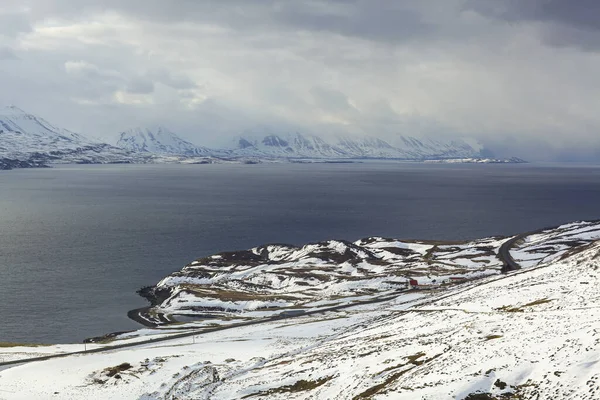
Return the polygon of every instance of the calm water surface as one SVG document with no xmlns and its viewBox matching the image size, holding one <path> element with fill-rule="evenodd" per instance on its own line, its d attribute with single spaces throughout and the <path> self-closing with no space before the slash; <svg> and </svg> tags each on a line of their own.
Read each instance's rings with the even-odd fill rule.
<svg viewBox="0 0 600 400">
<path fill-rule="evenodd" d="M 270 242 L 298 244 L 332 238 L 353 240 L 372 235 L 404 238 L 465 239 L 502 234 L 511 234 L 579 219 L 600 219 L 600 167 L 581 166 L 577 167 L 522 165 L 434 165 L 391 163 L 365 163 L 361 164 L 267 165 L 160 165 L 67 166 L 50 169 L 0 172 L 0 341 L 49 342 L 80 341 L 87 337 L 139 327 L 127 319 L 126 311 L 145 304 L 134 292 L 141 286 L 152 284 L 196 258 L 220 251 L 246 248 Z"/>
</svg>

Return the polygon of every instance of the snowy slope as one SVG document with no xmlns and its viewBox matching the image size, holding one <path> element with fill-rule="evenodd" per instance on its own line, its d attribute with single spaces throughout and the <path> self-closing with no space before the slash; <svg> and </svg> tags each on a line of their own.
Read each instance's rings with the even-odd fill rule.
<svg viewBox="0 0 600 400">
<path fill-rule="evenodd" d="M 175 320 L 181 315 L 192 316 L 196 315 L 245 319 L 275 315 L 284 310 L 313 310 L 317 307 L 347 304 L 362 296 L 384 295 L 390 291 L 405 289 L 410 279 L 415 279 L 422 285 L 444 285 L 450 283 L 450 277 L 470 279 L 499 273 L 503 265 L 498 255 L 499 248 L 507 239 L 489 238 L 476 241 L 447 244 L 442 242 L 408 241 L 371 237 L 353 243 L 334 240 L 310 244 L 300 247 L 276 244 L 262 246 L 243 251 L 221 253 L 197 260 L 165 278 L 153 287 L 144 288 L 139 293 L 150 301 L 153 307 L 142 316 L 147 320 L 156 323 Z M 569 250 L 600 239 L 600 223 L 581 222 L 562 226 L 536 235 L 528 236 L 527 241 L 512 249 L 511 256 L 524 267 L 531 267 L 562 256 Z"/>
<path fill-rule="evenodd" d="M 420 139 L 402 136 L 398 137 L 393 144 L 379 138 L 369 138 L 339 137 L 328 139 L 313 135 L 305 135 L 298 133 L 280 134 L 269 131 L 262 135 L 254 130 L 235 139 L 230 147 L 234 154 L 268 157 L 307 158 L 374 158 L 415 160 L 457 158 L 477 158 L 482 156 L 483 148 L 479 145 L 474 148 L 464 140 L 456 140 L 449 142 L 444 142 L 431 139 Z"/>
<path fill-rule="evenodd" d="M 122 149 L 89 139 L 82 135 L 55 126 L 42 118 L 26 112 L 14 106 L 10 106 L 0 109 L 0 158 L 15 159 L 34 162 L 95 163 L 128 162 L 138 162 L 143 160 Z"/>
<path fill-rule="evenodd" d="M 560 257 L 514 273 L 489 276 L 441 289 L 398 292 L 396 297 L 377 304 L 365 304 L 347 309 L 286 319 L 270 320 L 260 324 L 201 334 L 159 343 L 30 363 L 0 370 L 0 398 L 13 399 L 51 398 L 140 399 L 345 399 L 468 400 L 533 399 L 579 400 L 600 399 L 600 285 L 600 242 L 596 241 L 599 224 L 575 224 L 541 234 L 556 245 L 562 235 L 569 243 L 580 242 Z M 4 348 L 0 350 L 0 357 L 21 357 L 25 354 L 51 354 L 74 350 L 75 345 L 63 346 Z M 425 255 L 430 254 L 430 244 L 398 241 L 391 247 Z M 445 243 L 453 248 L 453 253 L 437 257 L 470 260 L 472 250 Z M 541 235 L 531 239 L 529 250 L 547 252 Z M 391 242 L 374 239 L 371 250 L 388 248 Z M 271 254 L 272 259 L 288 258 L 283 251 Z"/>
<path fill-rule="evenodd" d="M 165 313 L 171 321 L 181 315 L 191 316 L 196 315 L 245 319 L 273 315 L 287 309 L 312 310 L 316 307 L 346 304 L 366 296 L 383 295 L 392 291 L 406 289 L 409 278 L 417 278 L 421 284 L 447 283 L 450 276 L 460 276 L 467 279 L 498 273 L 503 265 L 496 255 L 503 240 L 493 238 L 449 245 L 433 242 L 421 242 L 401 241 L 374 237 L 360 240 L 354 243 L 334 240 L 309 244 L 301 247 L 273 244 L 242 251 L 221 253 L 195 261 L 159 282 L 155 287 L 146 288 L 139 292 L 155 306 L 143 315 L 148 321 L 161 322 L 155 318 Z"/>
<path fill-rule="evenodd" d="M 159 126 L 154 128 L 136 128 L 120 133 L 117 146 L 133 152 L 145 152 L 159 154 L 193 156 L 208 156 L 218 154 L 222 154 L 225 152 L 210 149 L 205 147 L 197 146 L 181 138 L 176 134 L 163 126 Z"/>
</svg>

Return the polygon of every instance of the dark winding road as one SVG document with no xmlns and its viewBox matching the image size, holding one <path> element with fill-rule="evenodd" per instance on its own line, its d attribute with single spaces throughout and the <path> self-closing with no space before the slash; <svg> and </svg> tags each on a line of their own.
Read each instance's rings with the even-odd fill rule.
<svg viewBox="0 0 600 400">
<path fill-rule="evenodd" d="M 499 250 L 498 257 L 503 261 L 504 265 L 501 270 L 504 274 L 506 272 L 515 271 L 521 269 L 521 267 L 514 259 L 510 254 L 510 250 L 514 245 L 517 242 L 524 239 L 528 236 L 541 233 L 545 231 L 554 230 L 558 229 L 562 224 L 557 226 L 543 228 L 532 231 L 519 234 L 513 237 L 502 244 Z M 600 219 L 598 220 L 574 221 L 577 222 L 600 223 Z"/>
<path fill-rule="evenodd" d="M 510 253 L 510 250 L 515 243 L 521 240 L 530 235 L 544 231 L 546 229 L 538 230 L 517 235 L 503 243 L 499 249 L 498 256 L 504 264 L 501 270 L 504 273 L 521 269 L 521 267 L 514 259 Z"/>
</svg>

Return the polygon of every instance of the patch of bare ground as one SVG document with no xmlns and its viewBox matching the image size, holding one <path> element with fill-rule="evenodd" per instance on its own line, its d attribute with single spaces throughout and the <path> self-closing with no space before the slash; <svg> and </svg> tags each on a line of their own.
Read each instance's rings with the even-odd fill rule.
<svg viewBox="0 0 600 400">
<path fill-rule="evenodd" d="M 49 346 L 51 345 L 43 344 L 24 343 L 8 342 L 0 342 L 0 348 L 24 347 L 36 347 Z"/>
<path fill-rule="evenodd" d="M 103 370 L 98 374 L 92 378 L 92 383 L 97 384 L 103 385 L 110 380 L 118 380 L 122 379 L 121 375 L 123 372 L 131 370 L 133 367 L 129 362 L 125 362 L 118 365 L 112 367 L 108 367 Z"/>
<path fill-rule="evenodd" d="M 113 367 L 109 367 L 104 370 L 106 374 L 108 377 L 112 377 L 116 375 L 121 372 L 128 370 L 132 368 L 132 364 L 126 362 L 124 363 L 123 363 Z"/>
<path fill-rule="evenodd" d="M 189 293 L 202 298 L 217 298 L 224 301 L 244 301 L 261 300 L 265 301 L 278 300 L 299 300 L 296 296 L 281 294 L 276 295 L 244 292 L 227 290 L 223 289 L 218 289 L 191 284 L 182 284 L 181 288 L 185 290 Z"/>
<path fill-rule="evenodd" d="M 561 255 L 558 260 L 562 260 L 570 257 L 578 253 L 582 252 L 591 248 L 596 245 L 599 241 L 595 241 L 586 245 L 577 247 L 573 247 Z M 600 254 L 600 251 L 596 256 L 597 258 Z"/>
<path fill-rule="evenodd" d="M 352 400 L 368 399 L 377 394 L 386 392 L 389 386 L 399 379 L 402 376 L 408 372 L 418 367 L 430 362 L 440 356 L 440 354 L 424 359 L 420 359 L 425 356 L 425 353 L 420 352 L 413 355 L 405 357 L 408 361 L 388 368 L 374 375 L 377 376 L 405 367 L 409 367 L 400 371 L 392 373 L 381 383 L 373 386 L 358 395 L 354 396 Z"/>
<path fill-rule="evenodd" d="M 333 376 L 328 376 L 315 380 L 300 380 L 291 385 L 287 385 L 263 391 L 258 392 L 244 396 L 242 399 L 259 396 L 258 397 L 268 396 L 274 394 L 291 393 L 295 393 L 305 391 L 313 390 L 323 385 L 333 378 Z"/>
<path fill-rule="evenodd" d="M 508 390 L 500 394 L 496 394 L 481 392 L 476 392 L 469 394 L 460 400 L 516 400 L 535 399 L 539 399 L 536 387 L 536 385 L 530 382 L 520 385 L 514 386 L 510 386 L 506 383 L 501 381 L 498 379 L 493 385 L 501 390 L 505 390 L 508 386 Z"/>
<path fill-rule="evenodd" d="M 485 341 L 488 341 L 501 338 L 503 337 L 503 335 L 493 334 L 494 335 L 489 335 L 484 338 Z"/>
<path fill-rule="evenodd" d="M 551 299 L 544 298 L 519 306 L 515 307 L 509 306 L 504 306 L 496 309 L 499 311 L 508 312 L 524 312 L 524 308 L 531 307 L 542 304 L 548 303 L 552 301 Z"/>
</svg>

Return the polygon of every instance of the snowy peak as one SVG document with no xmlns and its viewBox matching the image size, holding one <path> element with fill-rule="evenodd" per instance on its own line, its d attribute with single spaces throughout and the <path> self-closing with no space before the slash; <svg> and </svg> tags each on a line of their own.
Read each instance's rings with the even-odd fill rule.
<svg viewBox="0 0 600 400">
<path fill-rule="evenodd" d="M 253 132 L 249 132 L 235 139 L 231 149 L 234 154 L 238 155 L 251 156 L 299 158 L 360 158 L 416 160 L 458 158 L 474 158 L 481 157 L 483 148 L 477 144 L 473 145 L 462 139 L 454 140 L 447 142 L 403 136 L 398 137 L 394 143 L 375 137 L 365 137 L 361 138 L 340 136 L 328 139 L 314 135 L 304 135 L 297 132 L 293 133 L 277 134 L 265 128 L 263 134 Z"/>
<path fill-rule="evenodd" d="M 11 167 L 42 166 L 48 163 L 115 163 L 144 162 L 139 158 L 131 157 L 131 154 L 123 150 L 56 126 L 38 116 L 29 113 L 15 106 L 8 106 L 0 109 L 0 158 Z"/>
<path fill-rule="evenodd" d="M 236 139 L 238 146 L 234 147 L 234 150 L 240 150 L 245 155 L 248 153 L 256 153 L 251 155 L 283 156 L 293 157 L 302 156 L 307 157 L 324 156 L 328 157 L 335 156 L 343 156 L 344 152 L 332 149 L 332 146 L 319 137 L 313 136 L 305 136 L 298 133 L 294 133 L 284 135 L 268 134 L 264 136 L 244 136 Z"/>
<path fill-rule="evenodd" d="M 63 144 L 67 145 L 76 142 L 85 142 L 85 144 L 91 144 L 92 142 L 82 136 L 64 129 L 56 127 L 40 117 L 30 114 L 15 106 L 6 106 L 0 112 L 0 133 L 4 136 L 3 144 L 6 145 L 13 141 L 15 136 L 28 137 L 41 142 L 39 144 L 43 146 L 45 142 L 49 141 L 57 145 Z M 13 150 L 18 150 L 18 144 L 14 143 L 9 147 Z M 33 150 L 40 151 L 44 150 L 39 146 Z"/>
<path fill-rule="evenodd" d="M 136 128 L 120 133 L 117 146 L 133 152 L 143 152 L 160 154 L 177 155 L 196 156 L 200 155 L 205 156 L 216 152 L 204 147 L 197 146 L 183 139 L 170 130 L 162 126 L 158 126 L 153 128 Z"/>
<path fill-rule="evenodd" d="M 3 115 L 10 115 L 11 113 L 16 115 L 21 114 L 26 114 L 26 112 L 16 106 L 12 105 L 10 105 L 3 107 L 2 114 Z"/>
</svg>

